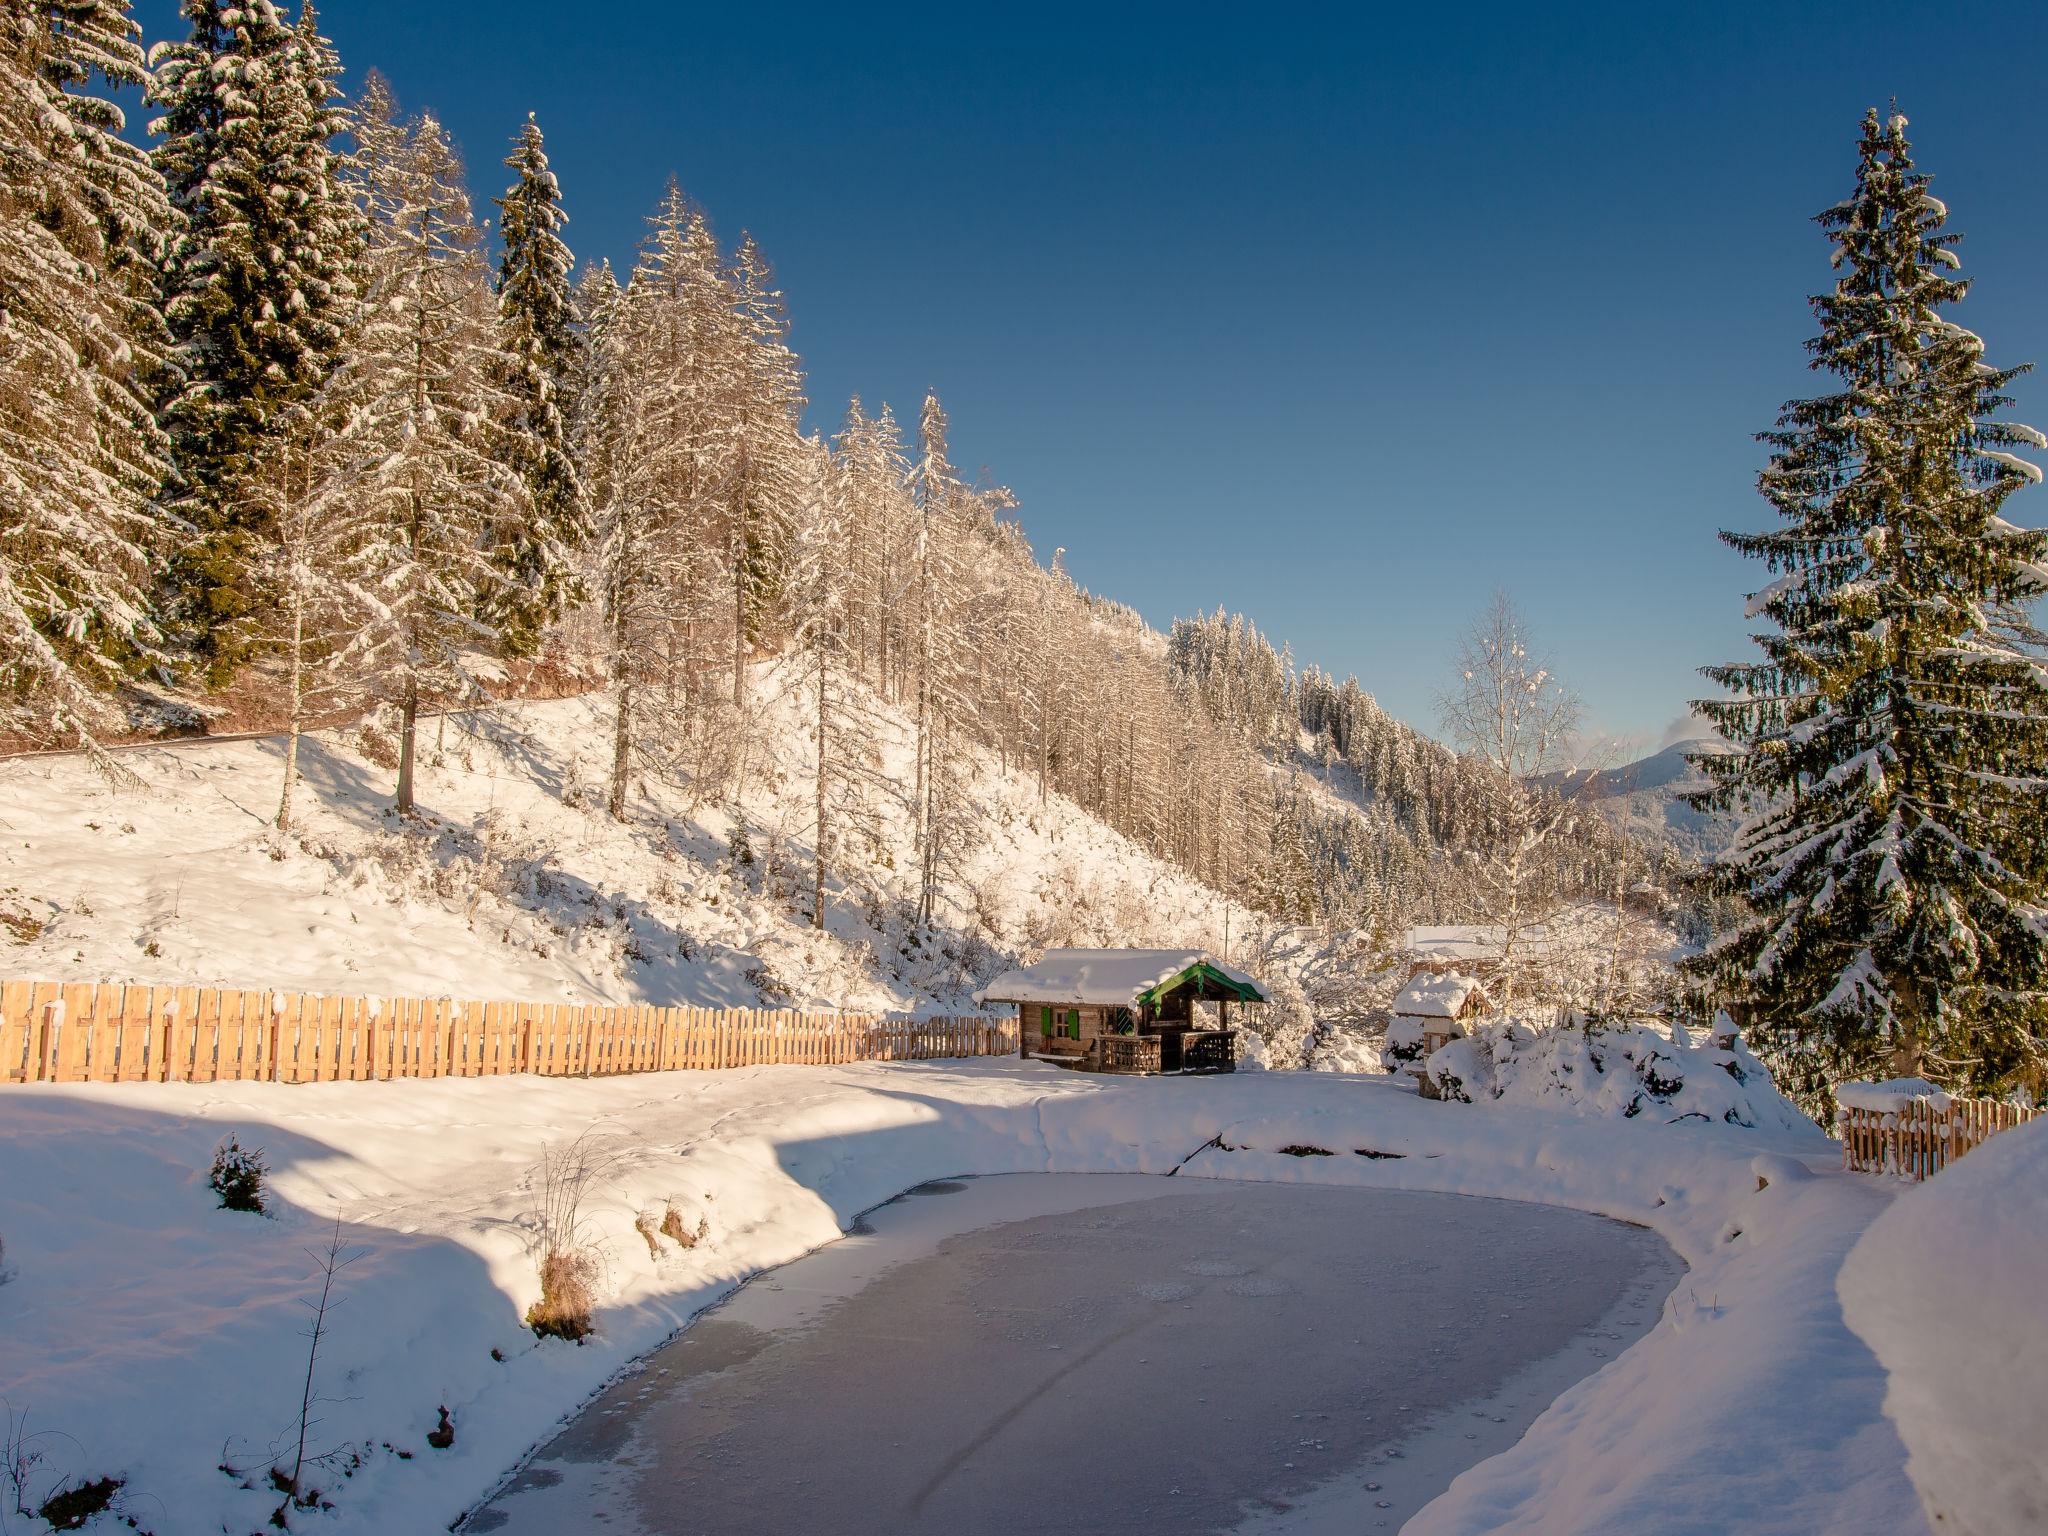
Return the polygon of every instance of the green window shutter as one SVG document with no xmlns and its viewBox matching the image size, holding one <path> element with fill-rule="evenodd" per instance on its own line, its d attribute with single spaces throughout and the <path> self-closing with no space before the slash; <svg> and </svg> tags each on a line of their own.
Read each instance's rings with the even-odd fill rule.
<svg viewBox="0 0 2048 1536">
<path fill-rule="evenodd" d="M 1040 1028 L 1042 1036 L 1050 1037 L 1054 1034 L 1053 1013 L 1051 1006 L 1041 1006 Z"/>
<path fill-rule="evenodd" d="M 1069 1010 L 1067 1017 L 1068 1033 L 1070 1037 L 1078 1040 L 1080 1036 L 1080 1013 L 1078 1009 Z"/>
</svg>

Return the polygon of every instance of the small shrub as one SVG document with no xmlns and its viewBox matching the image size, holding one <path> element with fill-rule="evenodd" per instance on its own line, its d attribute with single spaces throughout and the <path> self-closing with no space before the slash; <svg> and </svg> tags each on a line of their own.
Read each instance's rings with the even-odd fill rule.
<svg viewBox="0 0 2048 1536">
<path fill-rule="evenodd" d="M 259 1213 L 264 1210 L 263 1189 L 267 1168 L 261 1148 L 251 1151 L 241 1148 L 237 1137 L 231 1135 L 216 1149 L 208 1180 L 220 1199 L 221 1207 L 232 1210 Z"/>
<path fill-rule="evenodd" d="M 53 1493 L 38 1509 L 37 1514 L 55 1530 L 77 1530 L 109 1507 L 115 1494 L 123 1486 L 120 1479 L 102 1478 L 96 1481 Z"/>
<path fill-rule="evenodd" d="M 540 1264 L 542 1297 L 529 1308 L 525 1321 L 538 1337 L 557 1337 L 578 1342 L 594 1331 L 595 1289 L 600 1270 L 595 1256 L 585 1250 L 557 1250 L 544 1256 Z"/>
<path fill-rule="evenodd" d="M 700 1216 L 697 1226 L 693 1229 L 688 1227 L 680 1210 L 672 1202 L 667 1205 L 659 1230 L 684 1250 L 691 1249 L 708 1235 L 709 1227 L 708 1216 Z"/>
</svg>

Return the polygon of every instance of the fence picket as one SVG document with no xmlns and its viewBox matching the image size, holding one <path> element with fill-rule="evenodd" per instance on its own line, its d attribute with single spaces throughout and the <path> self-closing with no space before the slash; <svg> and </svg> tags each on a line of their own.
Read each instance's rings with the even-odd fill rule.
<svg viewBox="0 0 2048 1536">
<path fill-rule="evenodd" d="M 779 1065 L 816 1066 L 1009 1054 L 1016 1046 L 1014 1022 L 981 1018 L 909 1019 L 798 1010 L 392 998 L 113 983 L 67 983 L 14 979 L 0 982 L 0 1084 L 62 1082 L 364 1081 L 519 1074 L 588 1076 Z M 1880 1125 L 1844 1112 L 1845 1155 L 1853 1167 L 1877 1161 L 1906 1172 L 1934 1170 L 1993 1132 L 2032 1114 L 1959 1102 L 1946 1121 Z"/>
<path fill-rule="evenodd" d="M 1931 1100 L 1911 1100 L 1895 1112 L 1843 1107 L 1838 1121 L 1846 1170 L 1882 1174 L 1917 1180 L 1930 1178 L 1993 1135 L 2034 1119 L 2041 1111 L 1990 1100 L 1952 1099 L 1946 1109 L 1938 1109 Z"/>
</svg>

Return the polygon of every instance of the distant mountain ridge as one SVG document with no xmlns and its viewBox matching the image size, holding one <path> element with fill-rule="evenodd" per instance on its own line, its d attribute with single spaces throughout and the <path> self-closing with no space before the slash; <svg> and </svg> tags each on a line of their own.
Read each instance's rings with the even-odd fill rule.
<svg viewBox="0 0 2048 1536">
<path fill-rule="evenodd" d="M 1723 851 L 1732 844 L 1738 819 L 1730 813 L 1696 811 L 1683 797 L 1706 787 L 1707 778 L 1690 759 L 1695 757 L 1727 754 L 1735 749 L 1718 737 L 1705 736 L 1677 741 L 1639 760 L 1614 768 L 1577 769 L 1543 776 L 1537 783 L 1594 802 L 1616 827 L 1639 840 L 1668 847 L 1691 858 L 1706 858 Z"/>
</svg>

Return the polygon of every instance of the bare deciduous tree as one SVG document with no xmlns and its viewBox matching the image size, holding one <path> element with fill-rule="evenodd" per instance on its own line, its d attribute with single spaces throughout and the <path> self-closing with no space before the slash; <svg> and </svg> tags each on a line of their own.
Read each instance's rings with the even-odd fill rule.
<svg viewBox="0 0 2048 1536">
<path fill-rule="evenodd" d="M 1456 658 L 1457 680 L 1437 699 L 1442 726 L 1458 747 L 1490 768 L 1478 851 L 1477 890 L 1487 924 L 1499 933 L 1499 1000 L 1504 1009 L 1513 1006 L 1520 973 L 1527 969 L 1529 943 L 1553 906 L 1543 851 L 1571 820 L 1571 802 L 1536 781 L 1566 768 L 1582 715 L 1580 700 L 1535 652 L 1526 625 L 1504 590 L 1496 592 L 1461 640 Z"/>
</svg>

